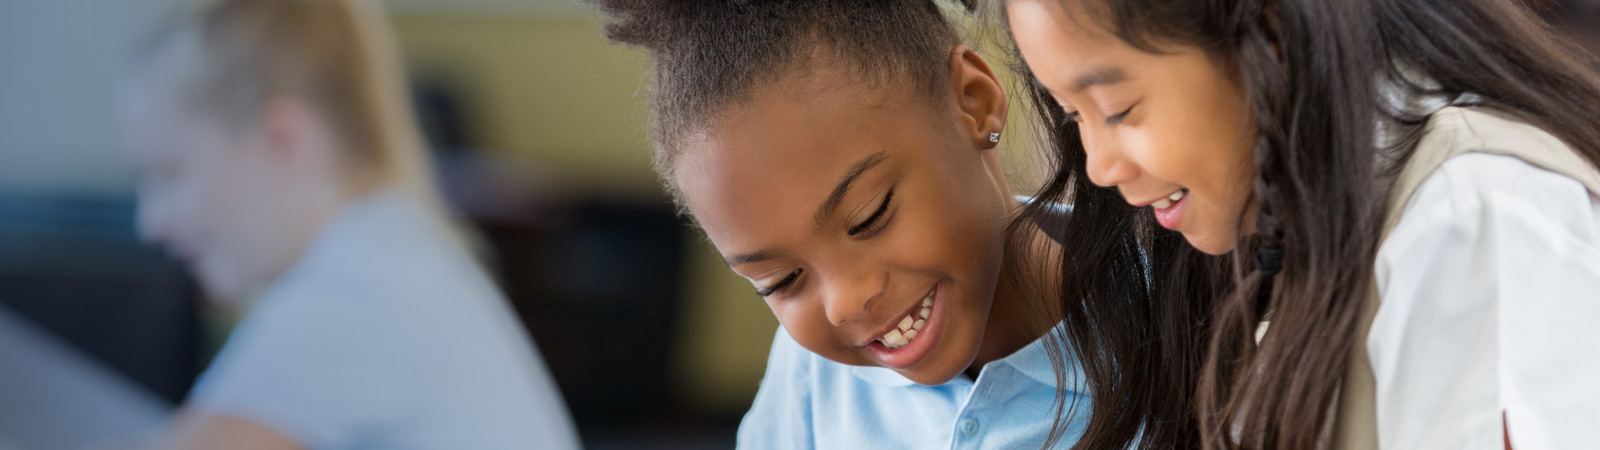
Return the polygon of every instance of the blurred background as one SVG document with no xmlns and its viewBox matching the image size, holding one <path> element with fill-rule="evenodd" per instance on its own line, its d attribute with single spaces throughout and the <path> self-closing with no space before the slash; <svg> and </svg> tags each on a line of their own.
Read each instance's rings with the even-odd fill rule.
<svg viewBox="0 0 1600 450">
<path fill-rule="evenodd" d="M 640 51 L 608 44 L 601 35 L 599 14 L 574 0 L 385 0 L 412 78 L 415 100 L 450 203 L 484 234 L 499 280 L 542 351 L 589 448 L 729 448 L 739 419 L 755 394 L 777 322 L 747 282 L 731 273 L 699 233 L 676 216 L 651 170 L 644 109 L 647 63 Z M 15 435 L 72 434 L 73 421 L 97 420 L 109 429 L 147 427 L 182 398 L 240 315 L 203 302 L 192 280 L 171 259 L 137 241 L 133 224 L 133 169 L 119 150 L 111 112 L 116 79 L 134 44 L 195 2 L 188 0 L 0 0 L 0 344 L 0 412 L 0 449 L 50 448 L 55 443 Z M 1600 51 L 1600 0 L 1531 1 L 1592 52 Z M 61 417 L 23 408 L 41 389 L 6 381 L 23 379 L 66 387 L 82 405 L 106 405 L 101 418 Z M 1006 152 L 1022 193 L 1040 176 L 1036 157 L 1008 140 Z"/>
</svg>

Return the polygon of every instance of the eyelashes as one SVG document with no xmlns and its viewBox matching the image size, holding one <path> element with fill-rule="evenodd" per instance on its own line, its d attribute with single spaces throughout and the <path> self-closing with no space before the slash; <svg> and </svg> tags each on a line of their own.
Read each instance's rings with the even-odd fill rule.
<svg viewBox="0 0 1600 450">
<path fill-rule="evenodd" d="M 866 219 L 861 223 L 851 227 L 848 231 L 849 236 L 856 236 L 864 232 L 871 231 L 875 233 L 877 226 L 886 212 L 894 195 L 894 190 L 890 189 L 887 193 L 883 201 L 875 211 Z"/>
<path fill-rule="evenodd" d="M 1118 114 L 1111 116 L 1107 117 L 1106 121 L 1107 125 L 1113 126 L 1121 124 L 1127 117 L 1132 110 L 1134 106 L 1130 106 L 1129 108 Z"/>
<path fill-rule="evenodd" d="M 1113 115 L 1107 117 L 1105 121 L 1108 126 L 1114 126 L 1122 124 L 1137 104 L 1135 104 L 1120 113 Z M 1071 112 L 1066 112 L 1060 125 L 1065 126 L 1077 123 L 1081 117 L 1079 112 L 1073 111 Z"/>
<path fill-rule="evenodd" d="M 784 278 L 770 287 L 764 288 L 758 288 L 756 291 L 757 295 L 763 297 L 767 297 L 782 290 L 792 284 L 796 280 L 803 270 L 804 269 L 795 269 Z"/>
<path fill-rule="evenodd" d="M 886 194 L 884 199 L 875 211 L 866 219 L 862 222 L 850 227 L 846 232 L 853 237 L 870 237 L 882 229 L 886 222 L 885 217 L 895 193 L 894 189 L 890 189 Z M 781 292 L 794 284 L 803 273 L 805 269 L 795 269 L 778 282 L 768 287 L 756 289 L 756 295 L 763 297 L 767 297 Z"/>
</svg>

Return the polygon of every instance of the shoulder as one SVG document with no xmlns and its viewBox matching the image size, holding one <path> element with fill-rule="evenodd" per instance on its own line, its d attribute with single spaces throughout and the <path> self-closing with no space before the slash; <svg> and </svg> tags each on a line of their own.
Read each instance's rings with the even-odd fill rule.
<svg viewBox="0 0 1600 450">
<path fill-rule="evenodd" d="M 1438 240 L 1441 235 L 1458 239 L 1477 239 L 1492 233 L 1506 238 L 1551 239 L 1595 244 L 1600 238 L 1596 200 L 1582 183 L 1570 177 L 1538 167 L 1518 157 L 1495 154 L 1472 152 L 1451 157 L 1426 178 L 1409 200 L 1393 231 L 1380 248 L 1380 258 L 1424 241 L 1434 241 L 1449 245 L 1450 239 Z M 1536 235 L 1519 236 L 1506 233 L 1515 230 L 1544 231 Z M 1425 250 L 1412 248 L 1406 252 Z"/>
<path fill-rule="evenodd" d="M 1380 435 L 1386 448 L 1463 447 L 1467 441 L 1498 442 L 1503 410 L 1518 410 L 1525 425 L 1543 422 L 1562 430 L 1579 429 L 1569 408 L 1578 391 L 1595 400 L 1595 393 L 1574 387 L 1589 385 L 1584 375 L 1600 369 L 1592 359 L 1572 356 L 1593 353 L 1593 317 L 1600 313 L 1591 293 L 1600 288 L 1600 203 L 1580 181 L 1513 156 L 1470 151 L 1447 159 L 1424 179 L 1380 248 L 1375 270 L 1381 301 L 1366 342 L 1377 384 Z"/>
<path fill-rule="evenodd" d="M 1391 203 L 1404 209 L 1391 210 L 1388 222 L 1394 227 L 1380 248 L 1380 263 L 1386 249 L 1413 244 L 1447 231 L 1459 238 L 1476 239 L 1487 233 L 1505 234 L 1505 227 L 1484 227 L 1492 223 L 1504 223 L 1512 226 L 1561 229 L 1560 237 L 1590 240 L 1595 232 L 1595 193 L 1600 193 L 1600 171 L 1551 133 L 1512 114 L 1490 107 L 1446 107 L 1433 114 L 1393 187 L 1396 197 Z"/>
<path fill-rule="evenodd" d="M 1412 180 L 1419 179 L 1418 175 L 1432 175 L 1435 169 L 1461 157 L 1478 153 L 1511 156 L 1524 162 L 1521 166 L 1536 168 L 1571 178 L 1600 193 L 1600 171 L 1562 140 L 1545 129 L 1516 115 L 1490 107 L 1447 107 L 1434 113 L 1429 119 L 1424 132 L 1413 151 L 1405 171 L 1412 172 Z M 1456 166 L 1471 165 L 1457 162 Z M 1478 174 L 1491 174 L 1480 170 Z"/>
<path fill-rule="evenodd" d="M 796 449 L 813 447 L 812 432 L 812 396 L 813 370 L 816 366 L 816 356 L 802 347 L 789 336 L 786 330 L 780 327 L 777 331 L 768 358 L 768 365 L 755 399 L 738 427 L 737 438 L 739 448 L 765 448 Z"/>
<path fill-rule="evenodd" d="M 458 309 L 500 298 L 500 294 L 488 275 L 451 231 L 444 218 L 415 199 L 393 192 L 381 192 L 348 206 L 321 230 L 297 263 L 264 294 L 264 303 L 276 303 L 286 313 L 309 311 L 331 314 L 359 315 L 357 321 L 392 321 L 405 315 L 416 321 L 436 318 L 440 308 Z"/>
<path fill-rule="evenodd" d="M 781 326 L 775 334 L 757 400 L 752 409 L 752 413 L 760 408 L 782 404 L 785 409 L 793 404 L 809 401 L 813 383 L 817 381 L 815 371 L 828 361 L 819 361 L 820 357 L 802 347 Z"/>
</svg>

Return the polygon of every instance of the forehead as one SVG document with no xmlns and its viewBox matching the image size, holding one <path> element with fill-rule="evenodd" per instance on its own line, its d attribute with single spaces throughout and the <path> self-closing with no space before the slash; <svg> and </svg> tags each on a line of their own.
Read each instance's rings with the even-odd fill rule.
<svg viewBox="0 0 1600 450">
<path fill-rule="evenodd" d="M 1099 15 L 1090 13 L 1082 2 L 1063 2 L 1039 0 L 1007 2 L 1006 11 L 1011 30 L 1030 67 L 1037 74 L 1076 68 L 1095 66 L 1139 56 L 1142 52 L 1129 45 L 1098 22 Z"/>
<path fill-rule="evenodd" d="M 723 114 L 716 122 L 683 140 L 673 179 L 690 211 L 718 247 L 726 252 L 750 245 L 760 245 L 773 236 L 800 236 L 813 228 L 812 215 L 845 173 L 859 160 L 883 151 L 891 156 L 873 172 L 891 168 L 920 142 L 937 142 L 942 117 L 930 103 L 916 97 L 915 91 L 853 85 L 820 75 L 774 83 L 756 92 L 749 100 Z"/>
</svg>

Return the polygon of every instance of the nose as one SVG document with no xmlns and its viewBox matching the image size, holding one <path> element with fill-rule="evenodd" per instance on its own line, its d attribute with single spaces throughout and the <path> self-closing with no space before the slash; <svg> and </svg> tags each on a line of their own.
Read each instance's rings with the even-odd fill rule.
<svg viewBox="0 0 1600 450">
<path fill-rule="evenodd" d="M 1129 160 L 1118 142 L 1098 127 L 1080 126 L 1080 131 L 1086 154 L 1086 171 L 1091 182 L 1102 187 L 1114 187 L 1134 180 L 1138 174 L 1138 167 Z"/>
<path fill-rule="evenodd" d="M 881 278 L 867 273 L 853 274 L 840 274 L 827 281 L 822 291 L 824 312 L 829 322 L 836 327 L 848 321 L 866 316 L 870 305 L 883 291 L 885 284 Z"/>
</svg>

